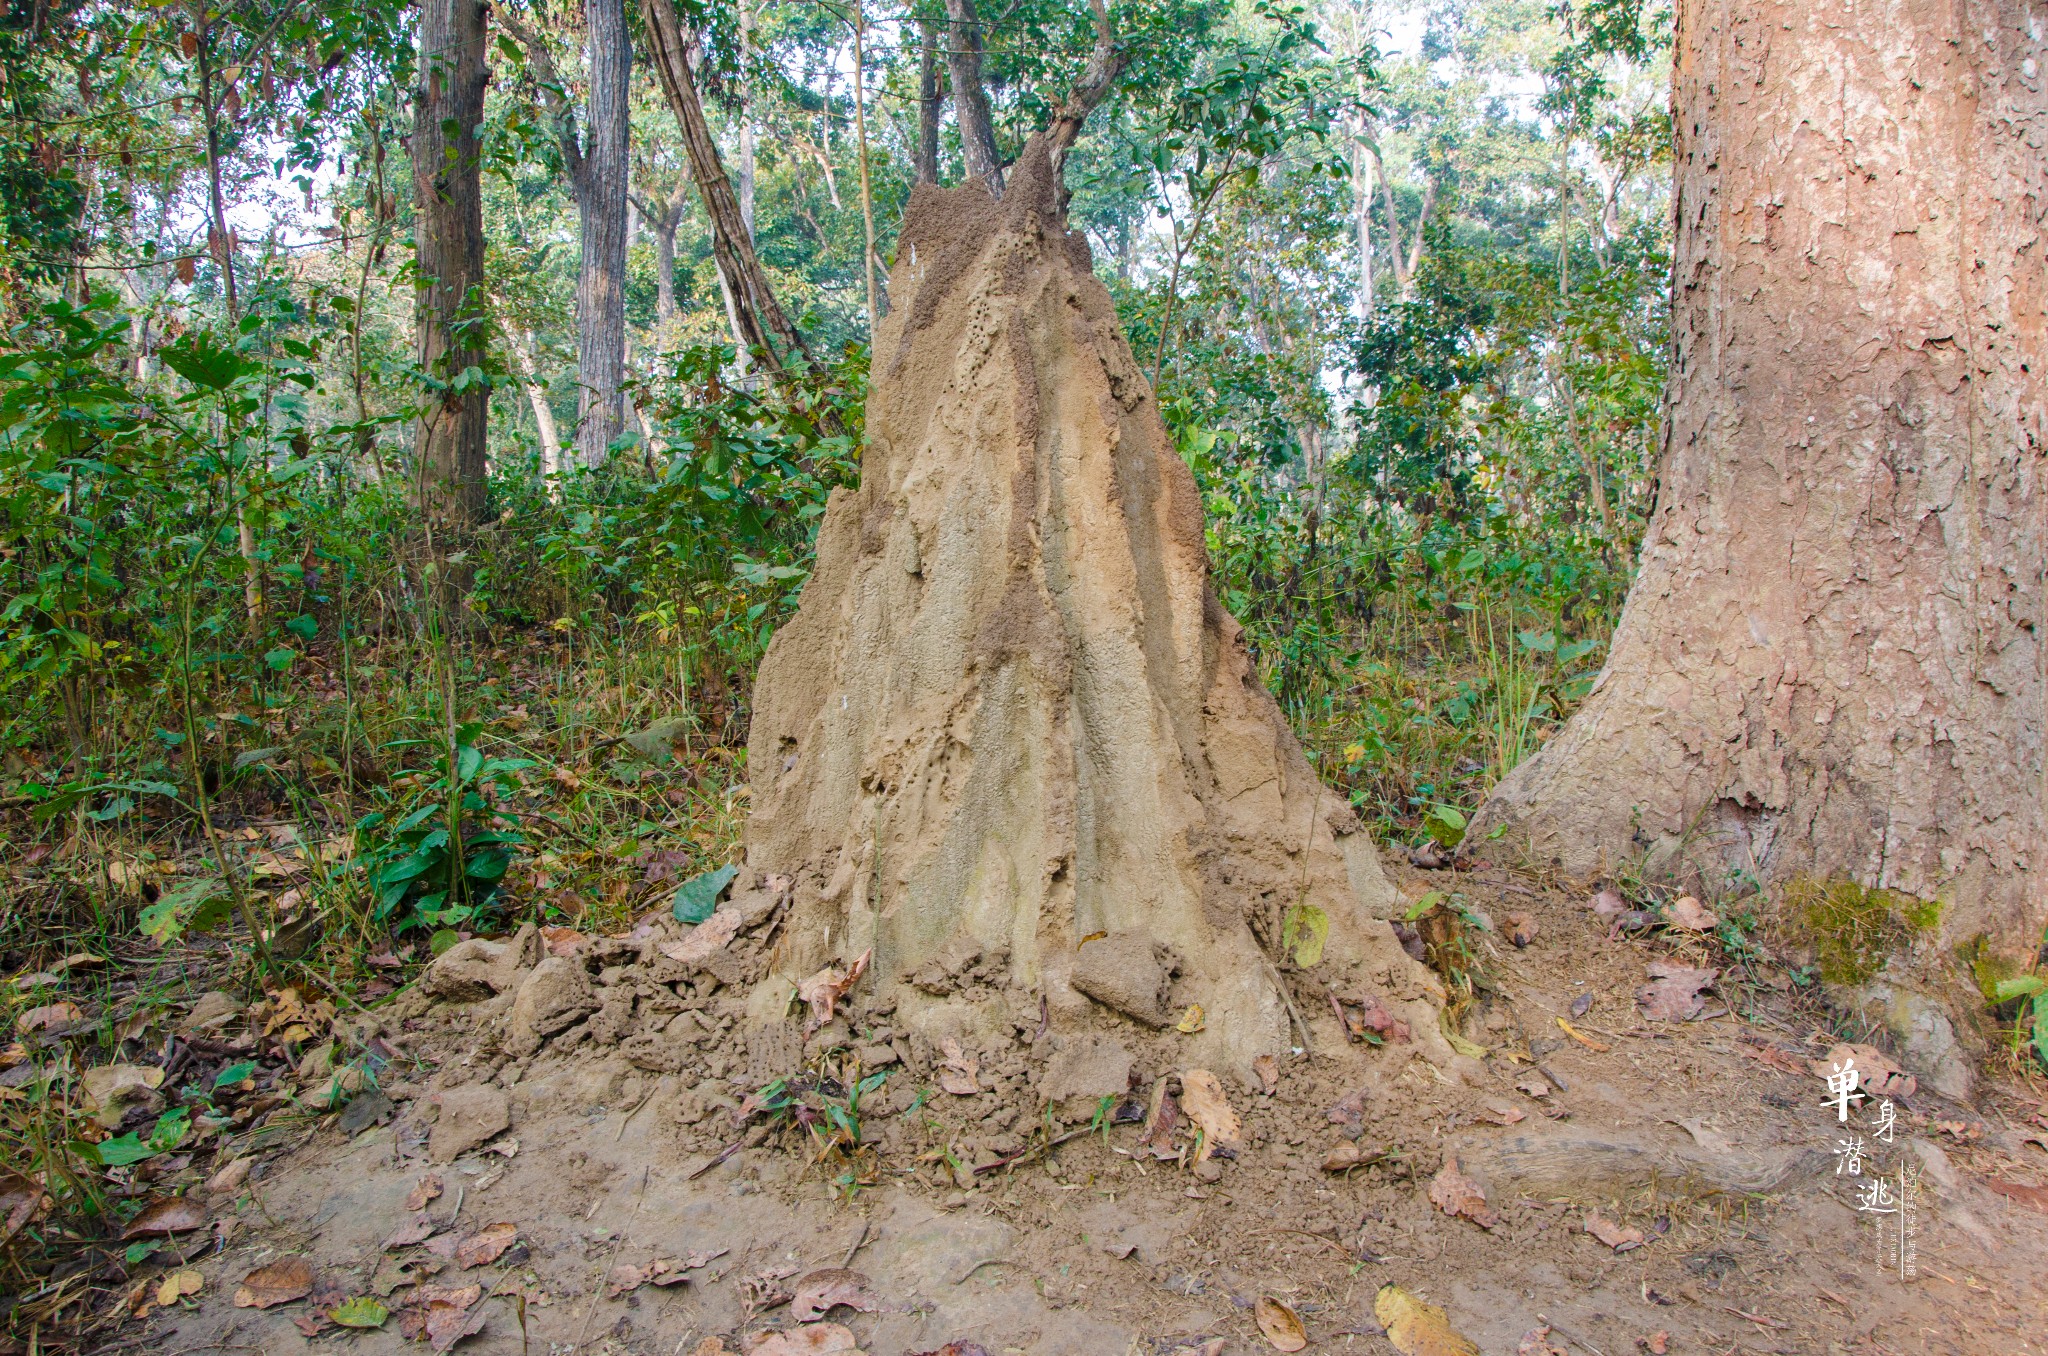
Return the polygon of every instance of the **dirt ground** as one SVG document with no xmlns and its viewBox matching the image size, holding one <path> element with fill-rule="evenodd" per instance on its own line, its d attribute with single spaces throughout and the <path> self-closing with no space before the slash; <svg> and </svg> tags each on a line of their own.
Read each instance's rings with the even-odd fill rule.
<svg viewBox="0 0 2048 1356">
<path fill-rule="evenodd" d="M 1875 1100 L 1840 1111 L 1812 1067 L 1843 1035 L 1766 964 L 1738 973 L 1696 933 L 1621 927 L 1586 908 L 1586 895 L 1503 874 L 1399 870 L 1403 890 L 1455 890 L 1493 929 L 1468 934 L 1480 988 L 1461 1032 L 1485 1053 L 1477 1087 L 1427 1062 L 1393 1029 L 1377 1045 L 1345 1039 L 1371 1010 L 1292 983 L 1310 1050 L 1277 1053 L 1260 1086 L 1217 1080 L 1237 1128 L 1204 1095 L 1208 1079 L 1174 1064 L 1175 1029 L 1052 1032 L 1027 996 L 999 988 L 999 966 L 962 962 L 956 996 L 999 1013 L 998 1037 L 940 1048 L 894 1033 L 854 985 L 822 1032 L 747 1036 L 741 987 L 657 956 L 662 933 L 628 942 L 549 937 L 575 1002 L 522 987 L 469 1003 L 404 998 L 378 1079 L 392 1114 L 349 1137 L 332 1116 L 212 1194 L 212 1232 L 182 1234 L 158 1259 L 199 1272 L 198 1291 L 112 1333 L 102 1349 L 289 1354 L 339 1342 L 370 1352 L 455 1346 L 466 1353 L 865 1351 L 871 1353 L 1243 1353 L 1291 1349 L 1283 1305 L 1317 1352 L 1390 1352 L 1375 1298 L 1389 1284 L 1435 1306 L 1482 1353 L 2016 1353 L 2048 1350 L 2048 1106 L 1986 1079 L 1974 1108 L 1900 1094 L 1890 1143 L 1879 1135 Z M 1636 997 L 1657 960 L 1721 970 L 1694 1020 L 1652 1020 Z M 378 1328 L 339 1327 L 324 1315 L 354 1296 L 374 1296 L 391 1314 Z M 776 1113 L 746 1099 L 779 1075 L 817 1086 Z M 888 1073 L 843 1125 L 844 1088 L 871 1071 Z M 363 1093 L 355 1126 L 387 1107 Z M 1861 1135 L 1859 1172 L 1837 1149 Z"/>
</svg>

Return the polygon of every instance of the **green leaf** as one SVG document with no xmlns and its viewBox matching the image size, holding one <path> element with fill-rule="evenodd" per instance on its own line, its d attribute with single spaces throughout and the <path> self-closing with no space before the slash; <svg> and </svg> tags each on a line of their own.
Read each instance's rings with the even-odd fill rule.
<svg viewBox="0 0 2048 1356">
<path fill-rule="evenodd" d="M 140 931 L 160 945 L 168 945 L 186 933 L 207 931 L 223 922 L 231 911 L 231 901 L 224 891 L 224 884 L 218 877 L 191 880 L 163 893 L 155 903 L 143 909 L 137 918 Z"/>
<path fill-rule="evenodd" d="M 1328 916 L 1320 907 L 1304 902 L 1290 908 L 1283 919 L 1282 948 L 1294 965 L 1303 969 L 1311 968 L 1322 959 L 1330 927 Z"/>
<path fill-rule="evenodd" d="M 672 912 L 677 920 L 691 925 L 700 924 L 710 917 L 715 910 L 719 898 L 737 875 L 738 867 L 726 866 L 696 876 L 685 882 L 676 892 Z"/>
<path fill-rule="evenodd" d="M 312 616 L 303 614 L 292 619 L 285 624 L 287 629 L 307 641 L 311 641 L 317 633 L 317 622 Z"/>
<path fill-rule="evenodd" d="M 163 1239 L 142 1239 L 129 1244 L 124 1253 L 127 1264 L 132 1267 L 140 1264 L 156 1253 L 163 1245 Z"/>
<path fill-rule="evenodd" d="M 162 348 L 158 353 L 165 364 L 195 386 L 216 391 L 226 389 L 244 369 L 242 357 L 233 349 L 221 345 L 205 333 L 193 333 L 185 341 Z"/>
<path fill-rule="evenodd" d="M 217 1091 L 240 1083 L 248 1079 L 257 1067 L 256 1061 L 241 1061 L 223 1068 L 213 1081 L 213 1090 Z"/>
<path fill-rule="evenodd" d="M 387 1319 L 390 1313 L 384 1305 L 374 1298 L 367 1296 L 356 1296 L 346 1300 L 329 1311 L 329 1317 L 339 1325 L 352 1328 L 379 1328 Z"/>
<path fill-rule="evenodd" d="M 431 952 L 436 958 L 461 941 L 459 934 L 452 929 L 443 928 L 432 933 L 429 942 Z"/>
<path fill-rule="evenodd" d="M 2044 990 L 2048 990 L 2048 982 L 2034 974 L 1998 980 L 1994 986 L 1993 997 L 1995 1002 L 2004 1003 L 2016 999 L 2043 994 Z"/>
<path fill-rule="evenodd" d="M 102 1165 L 112 1167 L 130 1165 L 156 1156 L 161 1151 L 143 1142 L 134 1131 L 120 1137 L 103 1141 L 93 1148 L 94 1155 Z"/>
<path fill-rule="evenodd" d="M 264 661 L 273 671 L 282 672 L 289 668 L 297 656 L 297 651 L 289 648 L 280 647 L 266 652 L 263 656 Z"/>
<path fill-rule="evenodd" d="M 1443 900 L 1445 896 L 1442 891 L 1430 891 L 1414 903 L 1404 914 L 1404 921 L 1413 921 L 1427 913 Z"/>
<path fill-rule="evenodd" d="M 2035 994 L 2032 1005 L 2032 1043 L 2037 1056 L 2044 1065 L 2048 1065 L 2048 993 Z"/>
</svg>

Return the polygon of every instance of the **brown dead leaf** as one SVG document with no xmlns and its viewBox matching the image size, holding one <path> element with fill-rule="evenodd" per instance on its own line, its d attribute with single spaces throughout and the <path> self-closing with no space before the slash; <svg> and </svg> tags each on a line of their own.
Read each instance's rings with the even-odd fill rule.
<svg viewBox="0 0 2048 1356">
<path fill-rule="evenodd" d="M 287 1257 L 248 1272 L 232 1298 L 236 1307 L 265 1309 L 304 1298 L 311 1293 L 315 1283 L 314 1273 L 310 1265 L 301 1257 Z"/>
<path fill-rule="evenodd" d="M 0 1243 L 4 1243 L 29 1222 L 42 1207 L 46 1197 L 43 1187 L 34 1179 L 10 1169 L 0 1169 Z"/>
<path fill-rule="evenodd" d="M 1174 1138 L 1182 1119 L 1178 1101 L 1170 1089 L 1169 1079 L 1162 1077 L 1155 1081 L 1146 1119 L 1141 1127 L 1139 1143 L 1141 1149 L 1151 1154 L 1155 1159 L 1170 1160 L 1178 1156 L 1174 1146 Z"/>
<path fill-rule="evenodd" d="M 438 1175 L 428 1175 L 420 1178 L 408 1194 L 403 1207 L 408 1211 L 415 1212 L 423 1210 L 429 1202 L 442 1196 L 444 1189 L 442 1181 Z"/>
<path fill-rule="evenodd" d="M 991 1356 L 986 1348 L 977 1343 L 966 1341 L 952 1341 L 937 1350 L 911 1353 L 906 1356 Z M 1168 1356 L 1182 1356 L 1182 1352 L 1195 1353 L 1196 1348 L 1180 1348 Z M 1204 1349 L 1196 1356 L 1220 1356 L 1220 1338 L 1217 1352 L 1210 1352 Z"/>
<path fill-rule="evenodd" d="M 1637 1340 L 1637 1345 L 1652 1356 L 1665 1356 L 1669 1349 L 1670 1333 L 1665 1330 L 1659 1330 Z"/>
<path fill-rule="evenodd" d="M 1533 942 L 1539 933 L 1539 929 L 1536 919 L 1528 913 L 1519 911 L 1507 914 L 1504 921 L 1504 932 L 1510 942 L 1518 948 L 1525 948 Z"/>
<path fill-rule="evenodd" d="M 1515 1356 L 1570 1356 L 1566 1349 L 1550 1342 L 1551 1329 L 1547 1324 L 1527 1331 L 1519 1341 Z"/>
<path fill-rule="evenodd" d="M 1203 1162 L 1217 1149 L 1235 1149 L 1241 1139 L 1242 1129 L 1240 1118 L 1231 1106 L 1217 1075 L 1205 1070 L 1191 1068 L 1180 1075 L 1182 1108 L 1203 1134 L 1194 1162 Z"/>
<path fill-rule="evenodd" d="M 791 1330 L 766 1334 L 747 1348 L 748 1356 L 826 1356 L 830 1353 L 842 1353 L 846 1356 L 858 1356 L 858 1341 L 850 1330 L 836 1323 L 820 1322 L 806 1325 Z"/>
<path fill-rule="evenodd" d="M 1429 1190 L 1429 1200 L 1447 1215 L 1466 1218 L 1490 1231 L 1500 1223 L 1499 1213 L 1489 1205 L 1483 1188 L 1473 1179 L 1463 1173 L 1459 1159 L 1451 1155 L 1433 1180 Z"/>
<path fill-rule="evenodd" d="M 1518 1108 L 1504 1104 L 1486 1104 L 1476 1119 L 1502 1126 L 1512 1125 L 1526 1118 L 1526 1113 Z"/>
<path fill-rule="evenodd" d="M 1737 1045 L 1738 1052 L 1770 1067 L 1791 1074 L 1804 1076 L 1809 1073 L 1808 1062 L 1796 1055 L 1771 1044 L 1755 1045 L 1746 1041 Z"/>
<path fill-rule="evenodd" d="M 826 1315 L 831 1309 L 843 1305 L 862 1312 L 880 1312 L 881 1304 L 868 1290 L 869 1280 L 863 1273 L 845 1268 L 824 1268 L 807 1273 L 797 1281 L 790 1307 L 791 1316 L 799 1323 L 809 1323 Z"/>
<path fill-rule="evenodd" d="M 733 1356 L 719 1336 L 706 1336 L 692 1351 L 689 1356 Z"/>
<path fill-rule="evenodd" d="M 725 949 L 738 934 L 743 922 L 743 913 L 729 904 L 720 906 L 712 915 L 679 940 L 660 944 L 658 949 L 663 956 L 683 964 L 700 965 L 717 953 Z"/>
<path fill-rule="evenodd" d="M 1279 1067 L 1275 1057 L 1269 1054 L 1257 1056 L 1253 1062 L 1253 1071 L 1260 1084 L 1260 1091 L 1269 1096 L 1277 1092 L 1279 1081 Z"/>
<path fill-rule="evenodd" d="M 1650 962 L 1646 968 L 1653 982 L 1638 989 L 1636 999 L 1645 1017 L 1652 1020 L 1685 1021 L 1696 1017 L 1705 1006 L 1701 991 L 1713 985 L 1719 974 L 1718 969 L 1700 969 L 1660 960 Z"/>
<path fill-rule="evenodd" d="M 1984 1178 L 1984 1182 L 1993 1192 L 2017 1203 L 2048 1213 L 2048 1187 L 2023 1184 L 1995 1178 Z"/>
<path fill-rule="evenodd" d="M 1852 1060 L 1861 1077 L 1856 1087 L 1872 1097 L 1911 1098 L 1917 1091 L 1917 1079 L 1904 1071 L 1897 1062 L 1873 1046 L 1859 1043 L 1837 1042 L 1825 1058 L 1811 1061 L 1808 1069 L 1816 1077 L 1827 1077 L 1838 1066 L 1844 1066 Z"/>
<path fill-rule="evenodd" d="M 587 945 L 588 937 L 574 928 L 550 925 L 541 927 L 539 931 L 544 946 L 550 955 L 565 958 L 573 958 Z"/>
<path fill-rule="evenodd" d="M 1272 1296 L 1260 1296 L 1255 1305 L 1255 1319 L 1261 1332 L 1275 1349 L 1284 1352 L 1299 1352 L 1309 1344 L 1304 1325 L 1296 1312 L 1288 1305 Z"/>
<path fill-rule="evenodd" d="M 129 1222 L 122 1235 L 124 1240 L 147 1236 L 167 1236 L 200 1228 L 206 1224 L 206 1212 L 196 1201 L 185 1197 L 163 1197 L 151 1201 Z"/>
<path fill-rule="evenodd" d="M 1350 1040 L 1363 1039 L 1369 1034 L 1388 1044 L 1405 1044 L 1413 1038 L 1408 1023 L 1394 1016 L 1378 996 L 1368 993 L 1345 1000 L 1339 1005 Z"/>
<path fill-rule="evenodd" d="M 169 1308 L 182 1298 L 200 1293 L 203 1287 L 203 1276 L 197 1269 L 182 1268 L 168 1272 L 164 1275 L 156 1291 L 156 1302 L 161 1307 Z"/>
<path fill-rule="evenodd" d="M 805 1024 L 806 1033 L 815 1031 L 831 1020 L 837 1001 L 855 986 L 867 968 L 872 956 L 872 947 L 853 961 L 850 967 L 843 971 L 835 966 L 829 966 L 806 979 L 797 988 L 797 995 L 809 1006 L 810 1014 Z"/>
<path fill-rule="evenodd" d="M 1339 1173 L 1361 1166 L 1369 1160 L 1364 1150 L 1355 1142 L 1344 1141 L 1332 1148 L 1321 1164 L 1322 1172 Z"/>
<path fill-rule="evenodd" d="M 469 1269 L 494 1262 L 517 1241 L 518 1231 L 516 1226 L 508 1222 L 494 1222 L 459 1243 L 455 1251 L 455 1259 L 461 1269 Z"/>
<path fill-rule="evenodd" d="M 1533 1073 L 1515 1082 L 1515 1088 L 1531 1098 L 1540 1100 L 1548 1098 L 1553 1090 L 1551 1083 L 1542 1075 Z"/>
<path fill-rule="evenodd" d="M 1453 1329 L 1443 1308 L 1428 1304 L 1396 1285 L 1388 1284 L 1377 1291 L 1373 1313 L 1386 1331 L 1387 1338 L 1403 1356 L 1481 1356 L 1478 1347 Z"/>
<path fill-rule="evenodd" d="M 16 1020 L 17 1031 L 22 1034 L 63 1026 L 83 1020 L 83 1013 L 76 1004 L 68 1001 L 61 1001 L 57 1003 L 32 1008 L 22 1013 Z"/>
<path fill-rule="evenodd" d="M 1584 1034 L 1563 1017 L 1556 1017 L 1555 1021 L 1559 1028 L 1575 1041 L 1586 1048 L 1596 1053 L 1608 1053 L 1612 1046 Z"/>
<path fill-rule="evenodd" d="M 415 1215 L 411 1221 L 401 1226 L 381 1244 L 384 1250 L 394 1250 L 423 1243 L 435 1233 L 437 1227 L 424 1212 Z"/>
<path fill-rule="evenodd" d="M 458 1308 L 448 1303 L 429 1303 L 426 1312 L 424 1331 L 434 1352 L 445 1352 L 465 1338 L 481 1331 L 485 1325 L 486 1313 L 484 1307 Z"/>
<path fill-rule="evenodd" d="M 941 1043 L 942 1066 L 936 1076 L 942 1090 L 955 1096 L 971 1096 L 981 1092 L 977 1079 L 979 1066 L 978 1060 L 964 1050 L 958 1039 L 948 1036 Z"/>
<path fill-rule="evenodd" d="M 1619 1253 L 1626 1252 L 1642 1246 L 1646 1241 L 1645 1235 L 1638 1229 L 1632 1226 L 1622 1226 L 1606 1219 L 1597 1213 L 1589 1211 L 1583 1218 L 1582 1229 L 1604 1245 Z"/>
<path fill-rule="evenodd" d="M 1597 892 L 1588 902 L 1588 906 L 1598 917 L 1611 917 L 1628 911 L 1628 906 L 1624 898 L 1610 887 Z"/>
<path fill-rule="evenodd" d="M 1666 921 L 1669 926 L 1685 931 L 1706 932 L 1718 927 L 1721 921 L 1717 915 L 1702 905 L 1698 899 L 1688 894 L 1682 895 L 1669 906 Z"/>
</svg>

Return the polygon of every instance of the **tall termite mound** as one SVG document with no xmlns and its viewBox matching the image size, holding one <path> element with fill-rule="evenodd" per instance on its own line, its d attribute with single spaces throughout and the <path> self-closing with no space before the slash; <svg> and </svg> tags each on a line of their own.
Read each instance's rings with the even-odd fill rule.
<svg viewBox="0 0 2048 1356">
<path fill-rule="evenodd" d="M 1199 491 L 1173 447 L 1080 234 L 1065 230 L 1058 174 L 1042 143 L 1031 143 L 999 202 L 978 185 L 917 189 L 907 210 L 889 290 L 892 307 L 874 342 L 862 484 L 831 496 L 798 613 L 773 639 L 754 690 L 747 861 L 756 882 L 782 876 L 789 912 L 768 1007 L 813 969 L 872 951 L 870 977 L 909 1026 L 968 1034 L 995 1018 L 949 980 L 948 971 L 997 964 L 1002 986 L 1039 994 L 1055 1030 L 1098 1023 L 1171 1024 L 1199 1003 L 1206 1025 L 1184 1048 L 1190 1061 L 1241 1072 L 1318 1023 L 1341 1046 L 1328 995 L 1366 989 L 1406 1019 L 1427 1054 L 1447 1056 L 1428 998 L 1433 985 L 1383 921 L 1396 900 L 1357 817 L 1315 777 L 1209 582 Z M 1330 925 L 1321 961 L 1282 935 L 1312 932 L 1317 909 Z"/>
</svg>

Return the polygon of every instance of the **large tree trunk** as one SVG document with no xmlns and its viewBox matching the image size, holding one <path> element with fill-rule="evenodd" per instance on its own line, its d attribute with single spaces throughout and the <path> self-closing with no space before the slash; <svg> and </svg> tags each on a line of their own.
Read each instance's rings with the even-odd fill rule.
<svg viewBox="0 0 2048 1356">
<path fill-rule="evenodd" d="M 485 63 L 487 7 L 481 0 L 423 0 L 420 23 L 420 62 L 412 146 L 416 199 L 416 353 L 421 370 L 448 387 L 421 413 L 415 439 L 422 508 L 452 522 L 475 523 L 483 517 L 486 504 L 487 389 L 478 381 L 454 390 L 454 380 L 469 369 L 484 367 L 487 312 L 482 294 L 484 249 L 478 135 L 489 73 Z"/>
<path fill-rule="evenodd" d="M 917 20 L 920 41 L 919 58 L 918 139 L 914 162 L 914 178 L 917 183 L 936 184 L 938 180 L 941 98 L 938 74 L 938 36 L 935 24 L 929 19 L 921 17 Z"/>
<path fill-rule="evenodd" d="M 752 240 L 705 117 L 688 58 L 689 43 L 676 16 L 672 0 L 641 0 L 650 56 L 681 130 L 693 178 L 697 184 L 711 225 L 714 260 L 729 297 L 732 318 L 746 348 L 761 353 L 771 371 L 778 371 L 795 355 L 809 356 L 801 337 L 782 308 L 754 251 Z"/>
<path fill-rule="evenodd" d="M 1689 1 L 1679 6 L 1673 121 L 1676 130 L 1674 343 L 1660 499 L 1608 661 L 1588 701 L 1557 738 L 1498 786 L 1469 832 L 1474 842 L 1497 830 L 1576 870 L 1610 870 L 1644 854 L 1713 891 L 1764 886 L 1795 915 L 1817 881 L 1840 877 L 1944 904 L 1938 924 L 1892 927 L 1893 970 L 1852 994 L 1903 1014 L 1907 980 L 1937 983 L 1940 958 L 1981 946 L 2011 966 L 2032 963 L 2043 934 L 2043 553 L 2040 491 L 2048 362 L 2042 256 L 2048 161 L 2041 148 L 2043 43 L 2019 0 Z M 1923 1003 L 1907 1057 L 1957 1090 L 1967 1083 Z M 1839 976 L 1863 981 L 1882 953 Z"/>
<path fill-rule="evenodd" d="M 898 1024 L 936 1038 L 1050 1024 L 1055 1044 L 1095 1031 L 1157 1068 L 1202 1065 L 1248 1079 L 1255 1059 L 1307 1041 L 1326 1054 L 1345 1048 L 1331 997 L 1383 1000 L 1409 1022 L 1418 1048 L 1444 1064 L 1458 1063 L 1437 1027 L 1434 979 L 1405 955 L 1385 919 L 1400 906 L 1350 805 L 1319 783 L 1210 585 L 1199 491 L 1166 430 L 1080 235 L 1065 230 L 1052 139 L 1028 144 L 999 203 L 979 185 L 914 190 L 890 290 L 899 299 L 877 333 L 861 487 L 833 491 L 797 616 L 774 637 L 755 688 L 744 912 L 790 895 L 778 980 L 758 990 L 757 1017 L 774 1017 L 811 968 L 872 952 L 871 977 L 898 1004 Z M 1313 908 L 1330 926 L 1320 959 L 1290 932 Z M 1205 1009 L 1205 1029 L 1187 1037 L 1170 1029 L 1190 1003 Z"/>
<path fill-rule="evenodd" d="M 589 60 L 588 83 L 589 124 L 576 186 L 581 228 L 582 259 L 577 294 L 580 402 L 576 445 L 581 463 L 592 467 L 603 464 L 623 425 L 621 390 L 625 353 L 625 272 L 627 259 L 630 50 L 623 0 L 586 0 Z"/>
<path fill-rule="evenodd" d="M 980 20 L 973 0 L 945 0 L 948 23 L 947 59 L 956 117 L 968 178 L 982 180 L 990 193 L 1000 196 L 1004 188 L 1003 168 L 994 133 L 992 115 L 982 74 L 983 46 Z"/>
</svg>

